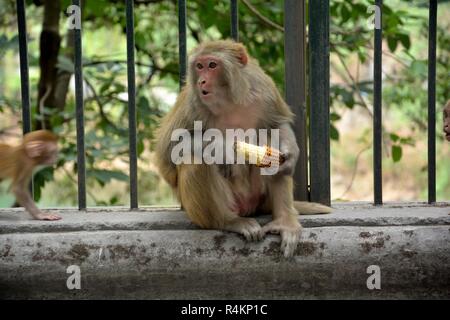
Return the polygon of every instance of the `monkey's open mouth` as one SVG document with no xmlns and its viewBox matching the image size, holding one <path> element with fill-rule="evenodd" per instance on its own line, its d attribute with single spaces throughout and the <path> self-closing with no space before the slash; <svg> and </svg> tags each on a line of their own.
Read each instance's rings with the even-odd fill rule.
<svg viewBox="0 0 450 320">
<path fill-rule="evenodd" d="M 445 131 L 445 136 L 447 141 L 450 141 L 450 132 Z"/>
<path fill-rule="evenodd" d="M 203 96 L 207 96 L 210 92 L 206 91 L 207 90 L 202 90 L 202 94 Z"/>
</svg>

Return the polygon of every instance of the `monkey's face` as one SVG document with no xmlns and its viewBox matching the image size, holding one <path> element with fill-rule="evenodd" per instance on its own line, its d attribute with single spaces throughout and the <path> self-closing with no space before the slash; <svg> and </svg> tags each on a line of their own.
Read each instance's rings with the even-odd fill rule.
<svg viewBox="0 0 450 320">
<path fill-rule="evenodd" d="M 443 128 L 446 138 L 447 141 L 450 141 L 450 102 L 449 102 L 444 109 L 443 114 L 444 124 L 444 128 Z"/>
<path fill-rule="evenodd" d="M 224 98 L 224 88 L 223 66 L 220 59 L 211 55 L 203 55 L 194 60 L 194 66 L 197 79 L 197 88 L 198 94 L 203 103 L 208 106 L 214 105 L 223 100 Z"/>
<path fill-rule="evenodd" d="M 42 164 L 47 165 L 51 165 L 55 164 L 58 158 L 58 148 L 56 144 L 54 143 L 47 143 L 47 145 L 46 152 L 43 154 L 42 159 Z"/>
<path fill-rule="evenodd" d="M 58 152 L 58 148 L 56 142 L 36 140 L 37 141 L 31 141 L 26 143 L 25 146 L 26 153 L 29 158 L 33 160 L 36 165 L 52 165 L 57 162 Z"/>
</svg>

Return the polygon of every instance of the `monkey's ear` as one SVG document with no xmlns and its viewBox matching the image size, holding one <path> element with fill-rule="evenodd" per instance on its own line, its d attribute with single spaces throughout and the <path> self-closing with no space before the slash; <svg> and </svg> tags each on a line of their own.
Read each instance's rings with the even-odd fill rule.
<svg viewBox="0 0 450 320">
<path fill-rule="evenodd" d="M 25 151 L 28 157 L 31 158 L 35 158 L 40 156 L 45 152 L 46 148 L 46 143 L 43 141 L 38 141 L 31 141 L 26 143 L 25 146 Z"/>
<path fill-rule="evenodd" d="M 247 65 L 248 61 L 248 55 L 246 50 L 244 46 L 240 45 L 238 48 L 237 53 L 237 57 L 239 61 L 243 66 Z"/>
<path fill-rule="evenodd" d="M 244 66 L 247 65 L 248 61 L 248 54 L 247 56 L 246 52 L 243 52 L 241 56 L 240 57 L 240 61 Z"/>
</svg>

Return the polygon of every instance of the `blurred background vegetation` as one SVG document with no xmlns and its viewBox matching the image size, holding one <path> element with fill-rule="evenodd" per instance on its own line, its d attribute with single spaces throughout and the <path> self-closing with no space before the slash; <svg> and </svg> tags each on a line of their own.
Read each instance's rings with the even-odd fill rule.
<svg viewBox="0 0 450 320">
<path fill-rule="evenodd" d="M 384 34 L 383 57 L 383 188 L 384 200 L 425 200 L 427 195 L 427 95 L 428 1 L 385 0 L 383 30 Z M 88 206 L 129 204 L 128 167 L 125 12 L 124 1 L 86 0 L 83 10 L 83 36 Z M 368 8 L 375 1 L 359 0 L 331 0 L 331 101 L 332 199 L 341 201 L 372 200 L 372 91 L 373 31 L 367 26 L 370 15 Z M 29 66 L 33 129 L 40 128 L 42 121 L 61 136 L 61 157 L 56 167 L 43 169 L 35 175 L 35 195 L 42 207 L 76 206 L 76 148 L 74 100 L 72 31 L 68 30 L 66 9 L 70 4 L 70 0 L 29 0 L 27 4 L 27 25 L 29 37 Z M 139 204 L 144 205 L 160 205 L 177 203 L 168 187 L 158 176 L 152 161 L 152 136 L 160 117 L 174 104 L 178 90 L 178 36 L 177 3 L 173 0 L 136 0 L 135 9 L 139 171 Z M 284 88 L 284 58 L 283 1 L 241 0 L 239 4 L 239 37 L 283 92 Z M 0 141 L 17 142 L 21 135 L 21 109 L 17 25 L 14 0 L 0 0 Z M 437 103 L 437 196 L 440 201 L 450 199 L 450 144 L 444 141 L 442 131 L 442 107 L 449 98 L 450 1 L 439 1 L 438 18 Z M 230 34 L 229 1 L 188 0 L 187 4 L 188 20 L 188 50 L 203 40 L 227 38 Z M 52 90 L 44 102 L 44 115 L 37 107 L 44 94 L 39 88 L 49 76 L 44 70 L 53 70 Z M 46 31 L 50 44 L 61 43 L 56 59 L 52 60 L 49 51 L 39 47 L 39 40 Z M 7 182 L 0 183 L 0 207 L 10 206 L 14 200 L 7 192 Z"/>
</svg>

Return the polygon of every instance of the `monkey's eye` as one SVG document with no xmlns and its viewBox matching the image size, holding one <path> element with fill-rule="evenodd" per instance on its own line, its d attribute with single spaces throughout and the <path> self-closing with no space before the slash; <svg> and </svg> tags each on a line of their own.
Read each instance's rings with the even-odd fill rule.
<svg viewBox="0 0 450 320">
<path fill-rule="evenodd" d="M 200 63 L 197 63 L 196 67 L 199 69 L 202 69 L 203 67 L 204 66 Z"/>
<path fill-rule="evenodd" d="M 210 62 L 209 64 L 209 68 L 213 69 L 216 68 L 217 64 L 216 62 Z"/>
</svg>

